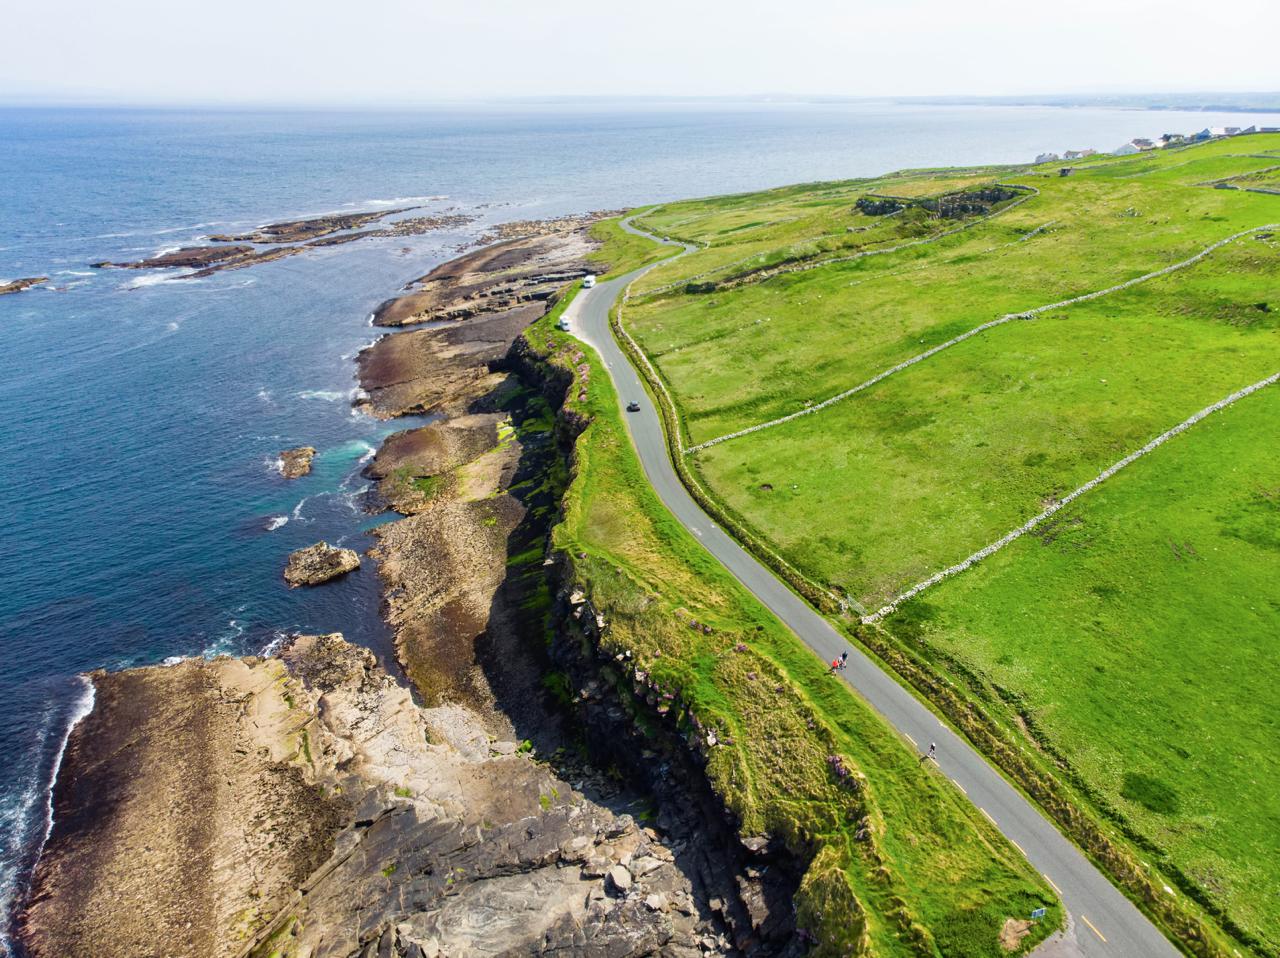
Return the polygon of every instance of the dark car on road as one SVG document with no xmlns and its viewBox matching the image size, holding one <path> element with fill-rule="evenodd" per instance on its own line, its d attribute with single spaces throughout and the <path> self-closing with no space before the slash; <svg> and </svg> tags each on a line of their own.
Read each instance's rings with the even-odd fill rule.
<svg viewBox="0 0 1280 958">
<path fill-rule="evenodd" d="M 626 408 L 628 412 L 636 412 L 640 410 L 640 402 L 633 400 L 628 403 Z"/>
</svg>

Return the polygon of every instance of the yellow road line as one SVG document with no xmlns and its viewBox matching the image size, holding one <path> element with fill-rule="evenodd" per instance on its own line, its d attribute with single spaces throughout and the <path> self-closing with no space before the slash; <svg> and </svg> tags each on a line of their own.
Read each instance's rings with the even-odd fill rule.
<svg viewBox="0 0 1280 958">
<path fill-rule="evenodd" d="M 983 808 L 979 808 L 982 814 L 994 825 L 998 828 L 998 824 L 990 814 Z"/>
<path fill-rule="evenodd" d="M 1081 914 L 1080 916 L 1082 920 L 1097 936 L 1102 942 L 1106 943 L 1107 939 L 1105 937 L 1092 923 L 1085 915 Z"/>
<path fill-rule="evenodd" d="M 1048 883 L 1059 896 L 1063 894 L 1062 890 L 1058 887 L 1054 881 L 1046 874 L 1042 873 L 1042 875 Z"/>
<path fill-rule="evenodd" d="M 955 785 L 963 794 L 968 795 L 967 791 L 958 781 L 953 778 L 952 780 Z"/>
</svg>

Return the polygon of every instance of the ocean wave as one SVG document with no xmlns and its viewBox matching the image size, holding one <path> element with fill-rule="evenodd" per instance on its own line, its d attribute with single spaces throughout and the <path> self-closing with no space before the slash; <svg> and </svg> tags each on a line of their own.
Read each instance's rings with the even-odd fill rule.
<svg viewBox="0 0 1280 958">
<path fill-rule="evenodd" d="M 80 675 L 76 677 L 82 684 L 82 693 L 71 708 L 68 722 L 52 764 L 50 775 L 45 790 L 45 826 L 40 844 L 42 852 L 44 845 L 52 831 L 54 822 L 53 789 L 57 779 L 71 733 L 78 724 L 92 712 L 96 698 L 96 692 L 93 682 L 88 676 Z"/>
<path fill-rule="evenodd" d="M 346 394 L 340 391 L 334 390 L 303 390 L 294 394 L 298 399 L 318 399 L 331 402 L 343 399 Z"/>
<path fill-rule="evenodd" d="M 282 631 L 277 630 L 272 633 L 272 638 L 264 644 L 259 653 L 261 657 L 272 657 L 278 652 L 283 644 L 291 637 L 291 633 L 287 633 Z"/>
<path fill-rule="evenodd" d="M 373 459 L 377 451 L 375 447 L 367 443 L 362 443 L 364 451 L 357 460 L 358 464 L 362 465 Z"/>
<path fill-rule="evenodd" d="M 269 532 L 274 531 L 282 527 L 289 522 L 289 517 L 282 515 L 268 517 L 265 523 L 265 529 Z"/>
<path fill-rule="evenodd" d="M 342 355 L 341 358 L 344 361 L 349 361 L 357 358 L 365 351 L 371 348 L 379 342 L 382 337 L 376 337 L 360 347 L 352 353 Z"/>
<path fill-rule="evenodd" d="M 177 332 L 180 328 L 180 324 L 176 322 L 169 322 L 166 327 L 167 330 L 171 332 Z"/>
<path fill-rule="evenodd" d="M 362 205 L 368 207 L 394 207 L 409 203 L 417 204 L 442 201 L 448 199 L 448 195 L 433 195 L 427 196 L 396 197 L 389 199 L 366 199 L 363 204 L 347 204 L 354 206 Z"/>
<path fill-rule="evenodd" d="M 148 273 L 122 284 L 122 288 L 126 290 L 134 290 L 176 281 L 181 279 L 190 274 L 174 275 L 170 273 Z"/>
<path fill-rule="evenodd" d="M 369 394 L 361 386 L 356 386 L 347 391 L 347 395 L 348 399 L 353 402 L 369 399 Z"/>
<path fill-rule="evenodd" d="M 262 386 L 257 393 L 257 397 L 264 402 L 272 402 L 272 392 L 268 389 Z"/>
<path fill-rule="evenodd" d="M 17 902 L 29 869 L 37 862 L 53 826 L 53 789 L 71 731 L 93 709 L 94 691 L 92 683 L 86 676 L 79 675 L 74 678 L 81 690 L 69 705 L 61 698 L 54 697 L 43 712 L 40 753 L 50 756 L 47 764 L 41 757 L 29 774 L 18 772 L 24 784 L 8 793 L 0 805 L 0 955 L 6 955 L 9 943 L 6 933 L 10 927 L 12 906 Z M 52 754 L 44 751 L 60 730 L 61 735 Z"/>
<path fill-rule="evenodd" d="M 291 519 L 297 521 L 311 521 L 309 520 L 304 520 L 302 516 L 302 511 L 304 506 L 312 497 L 303 497 L 294 507 L 291 511 L 290 516 Z"/>
</svg>

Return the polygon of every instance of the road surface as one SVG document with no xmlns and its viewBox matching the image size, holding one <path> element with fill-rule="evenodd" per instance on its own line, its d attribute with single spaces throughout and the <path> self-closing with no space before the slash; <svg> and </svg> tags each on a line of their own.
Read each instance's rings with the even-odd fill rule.
<svg viewBox="0 0 1280 958">
<path fill-rule="evenodd" d="M 648 480 L 666 507 L 735 577 L 827 663 L 847 649 L 851 653 L 843 678 L 916 748 L 923 752 L 932 742 L 937 744 L 936 765 L 1027 858 L 1059 894 L 1070 915 L 1067 933 L 1037 950 L 1037 955 L 1094 958 L 1176 958 L 1181 953 L 1054 826 L 967 743 L 859 649 L 853 646 L 828 622 L 717 525 L 692 498 L 672 467 L 660 416 L 626 354 L 614 340 L 609 323 L 609 310 L 631 281 L 648 270 L 651 265 L 581 291 L 566 312 L 571 332 L 594 348 L 602 358 L 615 385 L 626 422 Z M 625 405 L 633 400 L 640 404 L 639 412 L 625 413 Z M 657 240 L 625 222 L 627 231 Z"/>
</svg>

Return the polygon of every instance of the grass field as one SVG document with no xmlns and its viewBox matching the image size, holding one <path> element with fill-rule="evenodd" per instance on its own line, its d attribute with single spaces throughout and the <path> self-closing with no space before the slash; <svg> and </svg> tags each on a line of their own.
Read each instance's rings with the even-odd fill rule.
<svg viewBox="0 0 1280 958">
<path fill-rule="evenodd" d="M 1280 556 L 1274 542 L 1280 436 L 1274 387 L 1215 414 L 1073 503 L 1037 533 L 905 605 L 885 628 L 961 681 L 1059 760 L 1100 818 L 1119 820 L 1139 847 L 1260 955 L 1280 951 L 1279 769 L 1266 751 L 1280 699 L 1266 660 L 1280 634 Z M 1260 135 L 1129 157 L 1092 158 L 1063 178 L 1054 166 L 914 173 L 664 205 L 643 218 L 654 231 L 700 242 L 706 248 L 654 269 L 638 286 L 624 320 L 671 389 L 686 441 L 694 445 L 801 411 L 983 323 L 1131 280 L 1183 262 L 1230 235 L 1280 221 L 1280 196 L 1212 185 L 1272 185 L 1280 136 Z M 1189 415 L 1280 369 L 1280 230 L 1244 235 L 1186 267 L 1095 299 L 983 331 L 819 412 L 699 450 L 688 461 L 726 513 L 808 577 L 871 608 L 992 542 Z M 853 205 L 862 196 L 924 197 L 997 183 L 1034 187 L 1036 195 L 960 220 L 935 219 L 914 207 L 892 216 L 867 216 Z"/>
<path fill-rule="evenodd" d="M 1274 952 L 1280 951 L 1275 892 L 1280 876 L 1280 722 L 1276 710 L 1280 663 L 1280 391 L 1270 388 L 1216 415 L 1059 514 L 1053 525 L 911 603 L 887 624 L 921 638 L 1021 700 L 1040 732 L 1102 796 L 1196 883 L 1230 905 L 1232 917 Z"/>
<path fill-rule="evenodd" d="M 554 312 L 526 334 L 537 353 L 582 375 L 582 363 L 589 363 L 587 401 L 570 403 L 592 421 L 576 443 L 576 474 L 566 494 L 564 519 L 554 532 L 554 544 L 573 564 L 576 581 L 609 623 L 609 650 L 629 650 L 639 681 L 673 695 L 685 729 L 716 730 L 718 744 L 708 749 L 708 772 L 713 786 L 737 816 L 743 835 L 771 834 L 806 859 L 813 859 L 797 902 L 800 926 L 819 937 L 819 955 L 1003 956 L 997 937 L 1006 920 L 1045 906 L 1050 911 L 1023 944 L 1023 951 L 1061 922 L 1061 909 L 1039 875 L 942 775 L 925 763 L 794 636 L 737 584 L 663 508 L 646 483 L 621 421 L 615 394 L 596 357 L 578 355 L 579 344 L 554 329 Z M 841 777 L 832 766 L 836 756 L 849 774 Z"/>
</svg>

